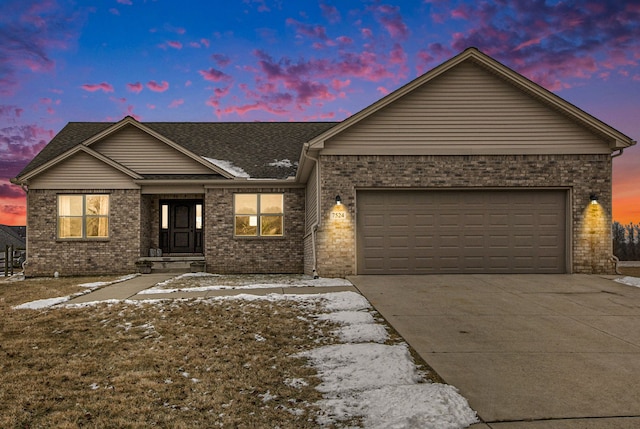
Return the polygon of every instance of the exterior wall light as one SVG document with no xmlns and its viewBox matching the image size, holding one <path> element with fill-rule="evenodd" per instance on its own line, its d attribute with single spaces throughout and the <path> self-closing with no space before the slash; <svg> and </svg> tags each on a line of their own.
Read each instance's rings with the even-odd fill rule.
<svg viewBox="0 0 640 429">
<path fill-rule="evenodd" d="M 342 205 L 341 197 L 338 194 L 335 198 L 335 201 L 336 205 Z"/>
<path fill-rule="evenodd" d="M 590 202 L 593 206 L 594 205 L 598 204 L 598 196 L 595 194 L 590 194 L 590 198 L 589 196 Z"/>
</svg>

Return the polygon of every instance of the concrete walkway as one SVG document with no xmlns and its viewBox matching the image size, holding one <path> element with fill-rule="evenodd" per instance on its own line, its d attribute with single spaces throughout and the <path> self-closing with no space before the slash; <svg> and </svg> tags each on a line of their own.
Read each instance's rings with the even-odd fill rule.
<svg viewBox="0 0 640 429">
<path fill-rule="evenodd" d="M 623 285 L 597 276 L 575 275 L 427 275 L 423 276 L 354 276 L 348 278 L 382 315 L 445 381 L 457 387 L 483 421 L 473 428 L 514 429 L 558 428 L 563 429 L 619 428 L 640 428 L 640 288 Z"/>
<path fill-rule="evenodd" d="M 76 304 L 100 301 L 119 300 L 181 299 L 198 298 L 203 298 L 219 296 L 230 296 L 242 294 L 263 295 L 274 294 L 307 294 L 350 291 L 360 293 L 354 286 L 326 286 L 262 288 L 251 289 L 247 288 L 228 289 L 197 291 L 180 291 L 168 293 L 146 294 L 138 294 L 142 291 L 162 282 L 181 274 L 179 273 L 153 273 L 136 276 L 132 279 L 99 288 L 91 292 L 68 301 L 64 304 Z"/>
</svg>

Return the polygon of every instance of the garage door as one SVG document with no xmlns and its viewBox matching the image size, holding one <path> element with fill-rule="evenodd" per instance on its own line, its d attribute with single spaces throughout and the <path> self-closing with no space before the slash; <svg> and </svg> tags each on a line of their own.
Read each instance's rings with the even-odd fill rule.
<svg viewBox="0 0 640 429">
<path fill-rule="evenodd" d="M 566 192 L 561 190 L 497 190 L 493 191 L 358 191 L 357 196 L 357 257 L 359 274 L 490 273 L 566 273 Z"/>
</svg>

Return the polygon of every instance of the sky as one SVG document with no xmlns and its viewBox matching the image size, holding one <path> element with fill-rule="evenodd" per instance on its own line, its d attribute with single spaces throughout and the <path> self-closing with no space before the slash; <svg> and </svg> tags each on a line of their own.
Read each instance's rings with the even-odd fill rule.
<svg viewBox="0 0 640 429">
<path fill-rule="evenodd" d="M 222 2 L 215 0 L 1 0 L 0 5 L 0 224 L 25 225 L 26 201 L 24 190 L 8 182 L 70 121 L 117 121 L 128 115 L 140 121 L 340 121 L 370 105 L 378 99 L 471 46 L 477 48 L 632 138 L 640 139 L 640 0 L 561 1 L 557 0 L 390 0 L 386 1 L 324 0 L 238 0 Z M 613 219 L 622 223 L 640 223 L 640 148 L 637 144 L 613 160 Z"/>
</svg>

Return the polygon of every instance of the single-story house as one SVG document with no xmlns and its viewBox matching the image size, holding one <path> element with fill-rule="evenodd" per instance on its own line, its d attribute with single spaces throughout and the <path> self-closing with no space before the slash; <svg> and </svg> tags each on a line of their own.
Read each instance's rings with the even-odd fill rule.
<svg viewBox="0 0 640 429">
<path fill-rule="evenodd" d="M 472 47 L 341 122 L 197 123 L 140 122 L 128 116 L 116 123 L 69 123 L 12 181 L 28 191 L 27 276 L 133 272 L 137 261 L 197 260 L 206 263 L 206 271 L 221 273 L 305 273 L 328 277 L 361 274 L 498 273 L 607 273 L 612 271 L 611 209 L 612 159 L 636 141 Z"/>
</svg>

